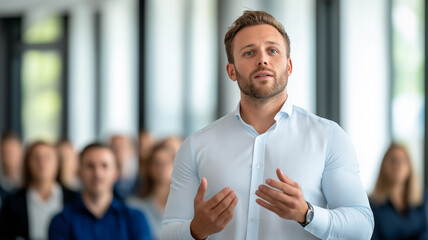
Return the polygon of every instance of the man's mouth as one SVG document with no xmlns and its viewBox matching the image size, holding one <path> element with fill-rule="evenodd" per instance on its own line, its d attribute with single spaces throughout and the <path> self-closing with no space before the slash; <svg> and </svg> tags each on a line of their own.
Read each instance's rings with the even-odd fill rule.
<svg viewBox="0 0 428 240">
<path fill-rule="evenodd" d="M 262 72 L 257 72 L 254 76 L 254 78 L 259 79 L 269 79 L 273 77 L 273 74 L 271 72 L 265 71 L 260 71 Z"/>
</svg>

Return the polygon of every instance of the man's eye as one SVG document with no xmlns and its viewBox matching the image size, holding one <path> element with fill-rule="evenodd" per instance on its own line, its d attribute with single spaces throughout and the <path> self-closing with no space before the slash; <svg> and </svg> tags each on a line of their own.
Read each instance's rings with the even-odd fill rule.
<svg viewBox="0 0 428 240">
<path fill-rule="evenodd" d="M 277 53 L 277 50 L 275 49 L 270 49 L 269 52 L 272 53 Z"/>
<path fill-rule="evenodd" d="M 249 56 L 253 55 L 253 52 L 252 51 L 248 51 L 244 53 L 245 56 Z"/>
</svg>

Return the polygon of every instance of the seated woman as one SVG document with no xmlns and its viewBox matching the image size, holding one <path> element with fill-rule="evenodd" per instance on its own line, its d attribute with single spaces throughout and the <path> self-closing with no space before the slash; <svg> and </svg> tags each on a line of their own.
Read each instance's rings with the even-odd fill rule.
<svg viewBox="0 0 428 240">
<path fill-rule="evenodd" d="M 0 239 L 47 239 L 48 228 L 52 217 L 59 212 L 60 212 L 65 204 L 72 201 L 78 197 L 78 194 L 62 187 L 57 183 L 59 168 L 59 160 L 56 150 L 54 146 L 44 142 L 36 142 L 27 149 L 24 159 L 24 188 L 5 199 L 0 216 Z"/>
<path fill-rule="evenodd" d="M 404 240 L 417 239 L 428 239 L 428 234 L 426 208 L 426 202 L 414 172 L 408 152 L 404 146 L 396 144 L 392 144 L 386 152 L 381 165 L 379 174 L 375 188 L 370 198 L 371 207 L 373 211 L 375 222 L 375 227 L 372 239 Z"/>
<path fill-rule="evenodd" d="M 145 176 L 144 187 L 141 195 L 137 197 L 131 198 L 128 201 L 129 204 L 143 211 L 149 222 L 151 232 L 154 239 L 160 239 L 161 224 L 169 192 L 171 181 L 171 175 L 173 167 L 173 162 L 175 154 L 174 150 L 162 143 L 154 147 L 147 161 L 147 173 Z"/>
</svg>

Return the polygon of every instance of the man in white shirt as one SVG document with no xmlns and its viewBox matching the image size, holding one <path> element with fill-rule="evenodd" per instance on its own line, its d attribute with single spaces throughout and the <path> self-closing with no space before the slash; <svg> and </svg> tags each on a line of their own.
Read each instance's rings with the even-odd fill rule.
<svg viewBox="0 0 428 240">
<path fill-rule="evenodd" d="M 364 239 L 370 239 L 373 229 L 373 215 L 359 177 L 358 162 L 351 143 L 345 133 L 336 123 L 319 117 L 293 105 L 286 89 L 289 75 L 293 72 L 290 56 L 290 41 L 282 25 L 268 13 L 260 11 L 246 11 L 234 23 L 225 36 L 225 45 L 228 58 L 227 71 L 230 78 L 238 83 L 241 93 L 241 100 L 236 110 L 187 138 L 178 152 L 175 160 L 170 193 L 164 217 L 162 234 L 164 239 Z"/>
</svg>

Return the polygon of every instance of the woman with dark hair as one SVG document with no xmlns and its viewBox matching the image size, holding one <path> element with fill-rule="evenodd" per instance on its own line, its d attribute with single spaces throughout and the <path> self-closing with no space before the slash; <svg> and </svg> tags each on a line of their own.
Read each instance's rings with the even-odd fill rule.
<svg viewBox="0 0 428 240">
<path fill-rule="evenodd" d="M 0 217 L 0 239 L 47 239 L 48 228 L 52 217 L 57 213 L 61 211 L 65 204 L 77 198 L 78 194 L 62 187 L 58 182 L 59 169 L 60 165 L 57 152 L 54 146 L 45 142 L 39 141 L 29 146 L 25 154 L 24 161 L 23 188 L 5 200 Z"/>
<path fill-rule="evenodd" d="M 161 223 L 169 192 L 169 188 L 171 181 L 171 175 L 173 167 L 173 162 L 175 154 L 174 150 L 162 143 L 154 147 L 146 163 L 146 173 L 144 176 L 144 185 L 142 193 L 138 197 L 129 199 L 129 204 L 143 211 L 146 217 L 148 218 L 151 232 L 154 239 L 160 239 Z"/>
<path fill-rule="evenodd" d="M 370 201 L 375 221 L 375 226 L 372 238 L 374 240 L 382 239 L 395 240 L 424 240 L 428 239 L 428 230 L 426 210 L 426 203 L 422 189 L 415 174 L 408 151 L 403 145 L 396 144 L 392 144 L 386 152 L 382 161 L 378 178 L 373 192 L 370 197 Z"/>
</svg>

